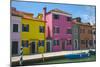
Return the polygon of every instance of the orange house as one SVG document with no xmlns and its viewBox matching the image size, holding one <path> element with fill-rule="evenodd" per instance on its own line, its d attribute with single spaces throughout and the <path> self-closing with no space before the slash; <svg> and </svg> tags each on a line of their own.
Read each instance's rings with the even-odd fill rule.
<svg viewBox="0 0 100 67">
<path fill-rule="evenodd" d="M 92 42 L 93 38 L 92 33 L 92 25 L 89 24 L 91 23 L 78 23 L 79 25 L 80 30 L 78 31 L 80 32 L 79 37 L 80 49 L 88 49 L 93 48 L 93 42 L 92 44 L 93 40 Z"/>
</svg>

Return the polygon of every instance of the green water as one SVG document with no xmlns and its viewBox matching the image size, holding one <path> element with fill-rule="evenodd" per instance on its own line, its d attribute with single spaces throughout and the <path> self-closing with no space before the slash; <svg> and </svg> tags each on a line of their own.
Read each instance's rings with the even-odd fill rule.
<svg viewBox="0 0 100 67">
<path fill-rule="evenodd" d="M 96 56 L 92 55 L 92 56 L 86 58 L 78 59 L 67 59 L 65 58 L 53 60 L 49 61 L 46 61 L 39 63 L 36 64 L 53 64 L 66 63 L 70 63 L 81 62 L 85 62 L 96 61 Z"/>
</svg>

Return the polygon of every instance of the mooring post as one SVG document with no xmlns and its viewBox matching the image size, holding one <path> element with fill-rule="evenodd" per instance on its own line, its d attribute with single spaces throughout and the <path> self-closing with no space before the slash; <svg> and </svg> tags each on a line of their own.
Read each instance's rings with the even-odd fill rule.
<svg viewBox="0 0 100 67">
<path fill-rule="evenodd" d="M 20 61 L 19 62 L 22 67 L 23 63 L 23 47 L 21 47 L 20 50 Z"/>
<path fill-rule="evenodd" d="M 44 56 L 42 52 L 42 57 L 44 63 Z"/>
</svg>

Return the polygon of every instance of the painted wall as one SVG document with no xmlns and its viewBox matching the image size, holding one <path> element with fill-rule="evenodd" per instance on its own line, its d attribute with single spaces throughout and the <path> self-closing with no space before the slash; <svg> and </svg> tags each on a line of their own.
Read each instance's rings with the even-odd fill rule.
<svg viewBox="0 0 100 67">
<path fill-rule="evenodd" d="M 60 45 L 59 46 L 57 45 L 53 46 L 55 45 L 52 46 L 52 51 L 61 51 L 62 49 L 62 40 L 72 40 L 72 34 L 64 34 L 66 33 L 66 29 L 71 29 L 72 27 L 72 26 L 71 22 L 67 22 L 66 16 L 62 15 L 61 14 L 59 20 L 57 20 L 53 19 L 53 14 L 51 13 L 46 15 L 46 19 L 47 23 L 46 24 L 50 29 L 50 35 L 52 38 L 52 40 L 57 39 L 61 40 L 60 41 Z M 54 34 L 53 31 L 53 27 L 55 26 L 59 26 L 60 28 L 60 33 L 58 34 Z M 65 45 L 65 50 L 72 50 L 72 44 L 68 45 Z M 46 28 L 47 28 L 47 27 L 46 26 Z M 48 34 L 48 33 L 47 32 L 47 34 Z"/>
<path fill-rule="evenodd" d="M 80 31 L 80 49 L 87 49 L 91 48 L 88 42 L 88 46 L 87 48 L 86 44 L 81 44 L 81 40 L 86 40 L 84 41 L 88 40 L 88 41 L 93 39 L 92 34 L 88 33 L 88 30 L 91 30 L 92 32 L 92 26 L 88 25 L 81 24 L 79 25 Z M 85 29 L 85 33 L 81 33 L 82 28 L 83 29 Z"/>
<path fill-rule="evenodd" d="M 96 41 L 96 27 L 94 25 L 92 28 L 93 36 L 93 48 L 96 48 L 96 42 L 94 42 L 94 39 Z M 95 32 L 95 33 L 94 34 L 94 32 Z"/>
<path fill-rule="evenodd" d="M 78 24 L 73 23 L 72 32 L 73 36 L 72 40 L 73 38 L 73 48 L 74 50 L 78 50 L 79 48 L 79 28 Z M 75 40 L 77 40 L 77 48 L 76 45 Z"/>
<path fill-rule="evenodd" d="M 21 30 L 21 40 L 28 40 L 30 43 L 33 39 L 36 43 L 36 48 L 37 46 L 36 51 L 38 53 L 45 52 L 45 44 L 44 47 L 42 46 L 39 47 L 37 44 L 38 40 L 45 40 L 45 33 L 40 33 L 39 30 L 39 26 L 45 26 L 45 22 L 43 21 L 34 20 L 23 18 L 22 17 L 21 24 L 21 25 L 24 24 L 29 24 L 29 32 L 22 32 Z M 24 48 L 24 54 L 30 54 L 31 53 L 30 46 L 30 44 L 28 48 Z M 21 27 L 21 28 L 22 28 L 23 27 Z"/>
<path fill-rule="evenodd" d="M 72 23 L 67 21 L 66 17 L 67 19 L 67 16 L 61 15 L 59 17 L 59 20 L 52 19 L 54 20 L 52 21 L 53 27 L 58 26 L 60 27 L 60 33 L 58 34 L 53 34 L 53 39 L 57 39 L 60 40 L 60 46 L 57 46 L 57 45 L 53 47 L 54 52 L 56 50 L 60 51 L 58 50 L 62 50 L 62 40 L 72 40 L 72 34 L 66 34 L 66 29 L 72 29 Z M 72 44 L 68 44 L 70 45 L 65 45 L 65 50 L 71 50 L 72 48 Z"/>
<path fill-rule="evenodd" d="M 11 33 L 11 43 L 12 45 L 12 41 L 18 41 L 18 55 L 20 52 L 19 53 L 20 47 L 20 29 L 21 17 L 15 16 L 11 16 L 10 31 Z M 18 32 L 13 32 L 13 24 L 18 24 Z"/>
</svg>

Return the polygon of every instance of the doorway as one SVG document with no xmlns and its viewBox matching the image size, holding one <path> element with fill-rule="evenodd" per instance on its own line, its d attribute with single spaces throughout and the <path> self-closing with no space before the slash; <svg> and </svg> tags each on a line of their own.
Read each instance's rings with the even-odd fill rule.
<svg viewBox="0 0 100 67">
<path fill-rule="evenodd" d="M 75 40 L 74 43 L 74 47 L 77 51 L 78 49 L 78 40 Z"/>
<path fill-rule="evenodd" d="M 34 54 L 35 52 L 35 48 L 36 44 L 34 40 L 31 44 L 31 53 Z"/>
<path fill-rule="evenodd" d="M 12 55 L 14 55 L 18 54 L 18 41 L 12 41 Z"/>
<path fill-rule="evenodd" d="M 50 41 L 47 41 L 46 44 L 46 52 L 50 52 L 50 43 L 51 45 Z"/>
<path fill-rule="evenodd" d="M 66 41 L 64 39 L 62 42 L 62 50 L 65 50 Z"/>
</svg>

